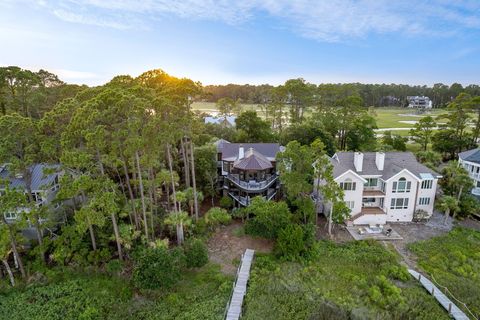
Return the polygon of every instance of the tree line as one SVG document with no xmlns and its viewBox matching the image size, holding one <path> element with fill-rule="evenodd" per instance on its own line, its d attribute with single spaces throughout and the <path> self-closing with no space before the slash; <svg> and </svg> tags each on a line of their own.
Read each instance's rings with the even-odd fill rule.
<svg viewBox="0 0 480 320">
<path fill-rule="evenodd" d="M 314 99 L 321 103 L 329 102 L 332 98 L 345 97 L 352 95 L 357 95 L 361 97 L 367 106 L 380 107 L 403 107 L 407 105 L 407 96 L 428 96 L 432 101 L 434 108 L 440 108 L 445 106 L 462 92 L 472 95 L 480 95 L 480 86 L 475 84 L 471 84 L 464 87 L 458 83 L 454 83 L 449 86 L 441 83 L 437 83 L 432 86 L 421 85 L 387 84 L 367 84 L 357 83 L 335 84 L 314 84 L 306 82 L 303 78 L 287 80 L 283 85 L 275 86 L 266 84 L 260 85 L 251 85 L 247 84 L 243 85 L 236 84 L 218 85 L 209 85 L 204 87 L 202 101 L 216 102 L 223 98 L 229 98 L 243 103 L 258 104 L 263 104 L 275 100 L 275 95 L 283 91 L 287 100 L 291 95 L 298 95 L 299 91 L 310 90 Z"/>
</svg>

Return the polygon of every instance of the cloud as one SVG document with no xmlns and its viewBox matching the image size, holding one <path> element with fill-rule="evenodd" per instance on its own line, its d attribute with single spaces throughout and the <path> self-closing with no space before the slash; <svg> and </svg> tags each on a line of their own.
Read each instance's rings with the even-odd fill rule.
<svg viewBox="0 0 480 320">
<path fill-rule="evenodd" d="M 65 9 L 57 9 L 52 12 L 56 17 L 64 21 L 69 22 L 90 25 L 98 26 L 103 27 L 108 27 L 122 30 L 131 28 L 132 26 L 124 23 L 106 18 L 89 15 L 82 14 L 64 10 Z"/>
<path fill-rule="evenodd" d="M 232 25 L 246 23 L 257 18 L 261 19 L 265 16 L 278 20 L 282 24 L 303 36 L 323 41 L 333 42 L 366 37 L 371 34 L 381 34 L 400 33 L 406 35 L 451 35 L 461 28 L 480 29 L 480 2 L 464 0 L 455 1 L 439 0 L 404 0 L 400 1 L 380 0 L 241 0 L 147 0 L 143 1 L 131 0 L 58 0 L 42 5 L 50 8 L 57 17 L 65 21 L 119 29 L 138 28 L 144 20 L 147 25 L 150 21 L 172 15 L 182 18 L 218 21 Z"/>
</svg>

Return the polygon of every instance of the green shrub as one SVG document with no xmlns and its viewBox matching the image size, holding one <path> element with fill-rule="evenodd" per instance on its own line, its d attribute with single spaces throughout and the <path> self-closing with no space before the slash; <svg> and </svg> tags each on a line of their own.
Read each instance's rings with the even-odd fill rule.
<svg viewBox="0 0 480 320">
<path fill-rule="evenodd" d="M 205 218 L 206 225 L 213 229 L 219 225 L 226 225 L 230 223 L 232 219 L 231 215 L 224 209 L 216 207 L 213 207 L 206 213 Z"/>
<path fill-rule="evenodd" d="M 282 201 L 280 202 L 268 201 L 260 197 L 255 197 L 247 208 L 244 208 L 254 217 L 247 221 L 245 228 L 245 233 L 253 235 L 260 236 L 271 239 L 276 239 L 280 231 L 290 224 L 293 217 L 286 203 Z"/>
<path fill-rule="evenodd" d="M 163 287 L 168 288 L 174 285 L 180 278 L 182 269 L 185 267 L 185 256 L 182 250 L 178 248 L 170 250 L 161 247 L 157 248 L 143 250 L 136 258 L 133 274 L 133 283 L 137 288 L 148 289 L 154 289 Z"/>
<path fill-rule="evenodd" d="M 448 315 L 435 299 L 419 285 L 417 280 L 410 277 L 406 282 L 400 284 L 401 289 L 394 284 L 399 283 L 389 276 L 382 277 L 378 275 L 386 275 L 394 270 L 393 266 L 400 266 L 396 255 L 376 242 L 351 242 L 339 245 L 329 241 L 317 241 L 313 246 L 316 257 L 307 261 L 302 258 L 301 263 L 276 259 L 271 255 L 258 254 L 252 267 L 248 291 L 244 304 L 242 319 L 249 320 L 263 319 L 268 320 L 313 319 L 421 319 L 425 320 L 436 319 L 449 319 Z"/>
<path fill-rule="evenodd" d="M 232 198 L 228 196 L 223 196 L 220 200 L 220 202 L 219 203 L 221 207 L 225 209 L 228 209 L 232 208 L 234 203 Z"/>
<path fill-rule="evenodd" d="M 420 241 L 409 245 L 409 249 L 413 251 L 417 256 L 419 266 L 428 274 L 434 277 L 435 281 L 441 285 L 446 286 L 453 295 L 467 305 L 470 310 L 476 314 L 480 314 L 480 237 L 480 232 L 471 229 L 461 228 L 455 228 L 447 234 L 424 241 Z"/>
<path fill-rule="evenodd" d="M 110 261 L 106 264 L 105 269 L 109 275 L 117 275 L 121 273 L 124 267 L 124 263 L 122 261 L 115 259 Z"/>
<path fill-rule="evenodd" d="M 409 280 L 410 279 L 410 275 L 408 272 L 406 267 L 399 265 L 397 266 L 392 266 L 388 269 L 387 270 L 387 276 L 388 276 L 393 279 L 399 280 L 405 282 Z"/>
<path fill-rule="evenodd" d="M 200 236 L 204 236 L 208 234 L 208 231 L 207 224 L 204 217 L 203 217 L 199 219 L 193 224 L 193 226 L 192 230 L 194 235 Z"/>
<path fill-rule="evenodd" d="M 206 245 L 202 241 L 198 239 L 191 239 L 186 242 L 184 246 L 184 250 L 186 258 L 186 263 L 188 268 L 198 268 L 203 266 L 208 263 L 208 253 Z"/>
<path fill-rule="evenodd" d="M 302 227 L 294 224 L 290 224 L 280 231 L 276 242 L 275 249 L 278 256 L 282 257 L 287 260 L 295 260 L 299 259 L 301 254 L 304 249 L 304 233 Z"/>
</svg>

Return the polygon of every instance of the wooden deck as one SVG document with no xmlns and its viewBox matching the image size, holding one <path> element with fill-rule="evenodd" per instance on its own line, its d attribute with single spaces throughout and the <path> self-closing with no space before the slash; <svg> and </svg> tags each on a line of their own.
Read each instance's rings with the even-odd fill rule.
<svg viewBox="0 0 480 320">
<path fill-rule="evenodd" d="M 242 311 L 243 300 L 246 293 L 247 285 L 249 277 L 251 265 L 253 260 L 254 254 L 254 250 L 250 249 L 246 249 L 245 253 L 242 256 L 241 264 L 239 269 L 237 273 L 237 277 L 234 286 L 233 293 L 231 297 L 230 301 L 227 307 L 227 312 L 225 318 L 227 320 L 237 320 L 240 318 Z"/>
<path fill-rule="evenodd" d="M 380 214 L 387 214 L 379 207 L 362 207 L 361 212 L 362 215 L 371 214 L 375 215 Z"/>
<path fill-rule="evenodd" d="M 384 197 L 385 195 L 385 193 L 379 190 L 364 190 L 363 193 L 363 197 Z"/>
<path fill-rule="evenodd" d="M 439 303 L 446 309 L 450 316 L 457 320 L 467 320 L 470 318 L 459 308 L 427 278 L 415 271 L 409 268 L 408 271 L 414 278 L 418 280 L 429 293 L 434 296 Z"/>
</svg>

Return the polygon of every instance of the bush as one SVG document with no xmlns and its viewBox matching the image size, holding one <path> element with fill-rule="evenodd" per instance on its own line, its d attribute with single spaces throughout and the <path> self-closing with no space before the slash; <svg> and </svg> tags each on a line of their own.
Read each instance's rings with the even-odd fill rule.
<svg viewBox="0 0 480 320">
<path fill-rule="evenodd" d="M 162 247 L 143 250 L 136 258 L 133 274 L 133 283 L 137 288 L 148 289 L 154 289 L 162 287 L 168 288 L 174 285 L 180 278 L 182 269 L 185 267 L 185 256 L 182 250 L 177 248 L 178 249 L 169 250 Z"/>
<path fill-rule="evenodd" d="M 221 224 L 226 225 L 230 223 L 232 219 L 231 215 L 224 209 L 216 207 L 212 207 L 206 214 L 205 217 L 205 221 L 208 227 L 212 228 L 212 229 Z"/>
<path fill-rule="evenodd" d="M 304 249 L 305 242 L 304 241 L 304 233 L 302 227 L 294 224 L 290 224 L 280 231 L 278 237 L 275 249 L 278 256 L 282 257 L 287 260 L 295 260 L 299 259 L 301 254 Z"/>
<path fill-rule="evenodd" d="M 204 217 L 203 217 L 199 219 L 193 224 L 193 228 L 192 230 L 194 235 L 200 236 L 204 236 L 208 234 L 207 224 Z"/>
<path fill-rule="evenodd" d="M 276 239 L 280 231 L 290 224 L 293 216 L 285 202 L 278 202 L 268 201 L 260 197 L 254 197 L 249 207 L 245 208 L 251 214 L 255 216 L 252 219 L 248 220 L 245 226 L 245 231 L 246 233 L 271 239 Z"/>
<path fill-rule="evenodd" d="M 117 275 L 121 273 L 123 269 L 124 265 L 125 264 L 121 261 L 117 259 L 115 259 L 108 262 L 105 267 L 107 273 L 111 275 Z"/>
<path fill-rule="evenodd" d="M 188 268 L 198 268 L 203 266 L 208 263 L 208 253 L 206 245 L 202 241 L 198 239 L 192 239 L 187 241 L 184 246 L 184 250 L 186 258 L 186 263 Z"/>
<path fill-rule="evenodd" d="M 220 206 L 225 209 L 229 209 L 233 207 L 233 199 L 228 196 L 223 196 L 220 200 Z"/>
</svg>

